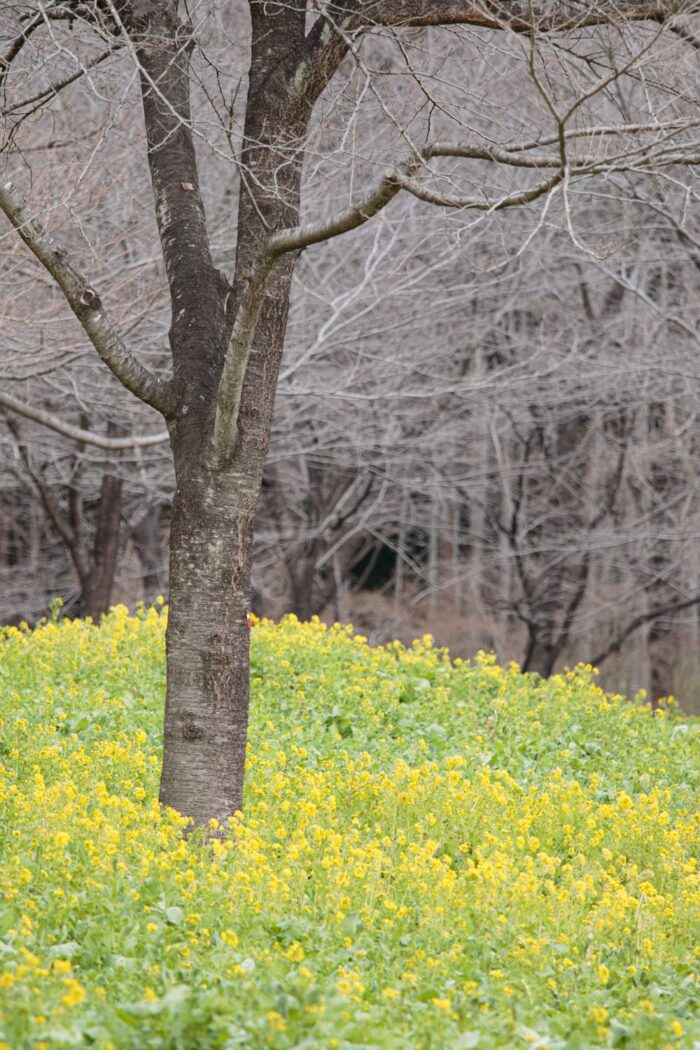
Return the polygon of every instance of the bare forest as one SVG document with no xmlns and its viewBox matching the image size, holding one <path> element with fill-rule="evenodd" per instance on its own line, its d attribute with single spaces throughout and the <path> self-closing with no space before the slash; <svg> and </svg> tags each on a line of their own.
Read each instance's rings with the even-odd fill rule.
<svg viewBox="0 0 700 1050">
<path fill-rule="evenodd" d="M 214 749 L 244 738 L 247 689 L 245 612 L 351 621 L 374 643 L 431 633 L 459 656 L 484 648 L 545 676 L 578 661 L 595 663 L 608 688 L 676 696 L 692 710 L 700 683 L 700 207 L 697 174 L 700 157 L 699 23 L 693 3 L 559 3 L 249 0 L 45 0 L 0 3 L 1 207 L 3 211 L 0 298 L 0 619 L 35 622 L 60 595 L 64 614 L 98 616 L 111 605 L 170 596 L 168 738 L 209 764 L 207 699 L 231 688 L 238 716 L 214 733 Z M 230 811 L 235 785 L 192 815 Z M 189 674 L 194 652 L 206 654 L 201 681 Z"/>
</svg>

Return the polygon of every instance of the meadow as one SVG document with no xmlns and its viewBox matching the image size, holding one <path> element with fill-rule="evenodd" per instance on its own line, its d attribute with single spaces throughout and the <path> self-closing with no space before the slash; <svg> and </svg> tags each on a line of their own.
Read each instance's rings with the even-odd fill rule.
<svg viewBox="0 0 700 1050">
<path fill-rule="evenodd" d="M 457 1050 L 508 1048 L 686 1050 L 699 1046 L 700 871 L 697 863 L 700 727 L 668 705 L 653 713 L 645 700 L 605 695 L 586 666 L 544 681 L 480 654 L 472 662 L 452 661 L 427 638 L 374 650 L 348 628 L 296 621 L 256 622 L 252 632 L 251 734 L 245 808 L 225 834 L 183 836 L 183 819 L 157 805 L 164 681 L 164 610 L 143 610 L 134 616 L 118 606 L 99 627 L 84 621 L 51 620 L 34 630 L 3 629 L 0 646 L 0 1048 L 182 1048 Z"/>
</svg>

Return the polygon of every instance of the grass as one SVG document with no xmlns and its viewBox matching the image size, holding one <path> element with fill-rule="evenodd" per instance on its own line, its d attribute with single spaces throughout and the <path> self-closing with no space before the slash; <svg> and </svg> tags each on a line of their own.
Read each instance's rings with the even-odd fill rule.
<svg viewBox="0 0 700 1050">
<path fill-rule="evenodd" d="M 155 609 L 132 616 L 119 607 L 98 627 L 83 621 L 49 622 L 32 632 L 6 628 L 0 647 L 0 1049 L 67 1047 L 121 1048 L 382 1048 L 386 1050 L 615 1047 L 656 1050 L 698 1047 L 698 1018 L 698 723 L 602 692 L 585 667 L 545 681 L 497 666 L 489 655 L 454 664 L 425 637 L 410 647 L 371 648 L 350 629 L 287 620 L 257 624 L 252 633 L 252 708 L 246 807 L 226 837 L 206 843 L 182 835 L 182 819 L 156 804 L 164 684 L 163 613 Z"/>
</svg>

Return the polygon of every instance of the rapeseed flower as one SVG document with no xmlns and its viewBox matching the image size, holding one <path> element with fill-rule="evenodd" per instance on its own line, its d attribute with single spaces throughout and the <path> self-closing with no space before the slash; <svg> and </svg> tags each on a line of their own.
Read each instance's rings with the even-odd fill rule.
<svg viewBox="0 0 700 1050">
<path fill-rule="evenodd" d="M 100 627 L 79 620 L 3 630 L 0 646 L 0 953 L 0 1041 L 11 1047 L 60 1045 L 61 1032 L 96 1047 L 247 1045 L 254 1048 L 349 1047 L 359 1042 L 393 1049 L 476 1045 L 482 1050 L 533 1045 L 607 1047 L 620 1031 L 631 1046 L 689 1048 L 700 1036 L 690 1003 L 697 986 L 696 924 L 700 902 L 697 731 L 672 709 L 660 719 L 644 701 L 605 695 L 583 666 L 545 682 L 499 666 L 490 654 L 452 664 L 430 637 L 373 650 L 347 626 L 252 619 L 251 732 L 245 810 L 209 842 L 183 836 L 186 820 L 157 804 L 166 610 L 161 606 L 132 615 L 118 606 Z"/>
</svg>

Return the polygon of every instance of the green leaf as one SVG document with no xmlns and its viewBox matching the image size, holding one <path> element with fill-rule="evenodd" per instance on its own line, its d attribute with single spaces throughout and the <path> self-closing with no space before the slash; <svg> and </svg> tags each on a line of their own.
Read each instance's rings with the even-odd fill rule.
<svg viewBox="0 0 700 1050">
<path fill-rule="evenodd" d="M 480 1039 L 480 1034 L 475 1031 L 465 1031 L 452 1042 L 452 1047 L 456 1050 L 473 1050 L 478 1046 Z"/>
<path fill-rule="evenodd" d="M 82 950 L 82 946 L 77 941 L 71 941 L 51 946 L 47 951 L 47 956 L 52 959 L 59 958 L 71 960 Z"/>
<path fill-rule="evenodd" d="M 162 1012 L 163 1008 L 163 1001 L 156 1001 L 152 1002 L 142 1001 L 144 1002 L 126 1003 L 120 1004 L 115 1007 L 115 1013 L 123 1020 L 132 1025 L 137 1025 L 143 1018 L 151 1016 L 156 1016 Z"/>
<path fill-rule="evenodd" d="M 184 984 L 178 984 L 169 989 L 161 1001 L 162 1007 L 172 1011 L 180 1009 L 184 1002 L 190 995 L 192 991 L 191 986 Z"/>
</svg>

